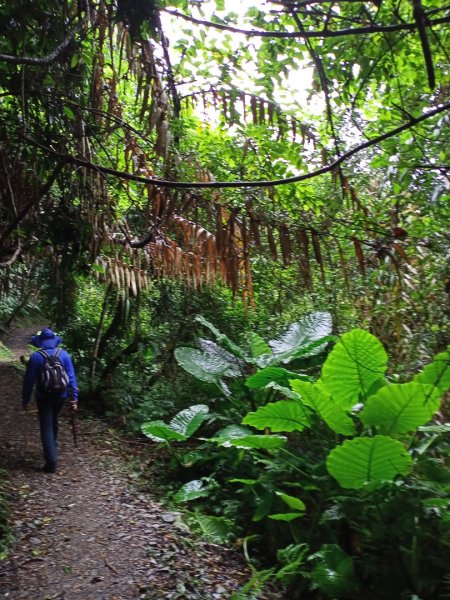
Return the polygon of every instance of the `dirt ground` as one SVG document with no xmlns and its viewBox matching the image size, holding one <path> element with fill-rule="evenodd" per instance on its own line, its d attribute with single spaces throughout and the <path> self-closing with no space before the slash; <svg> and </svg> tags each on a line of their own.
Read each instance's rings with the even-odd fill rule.
<svg viewBox="0 0 450 600">
<path fill-rule="evenodd" d="M 107 435 L 96 435 L 96 424 L 91 420 L 80 420 L 78 449 L 74 447 L 69 418 L 64 414 L 61 419 L 59 449 L 59 466 L 57 474 L 48 474 L 38 470 L 43 463 L 35 406 L 26 414 L 21 407 L 21 391 L 23 368 L 17 360 L 36 328 L 16 334 L 4 342 L 15 354 L 16 361 L 0 362 L 0 468 L 7 472 L 15 542 L 7 560 L 0 562 L 0 598 L 19 600 L 130 600 L 192 599 L 217 600 L 229 598 L 249 580 L 251 575 L 240 554 L 232 550 L 197 539 L 183 522 L 181 514 L 167 511 L 153 498 L 136 487 L 128 464 Z M 276 598 L 270 594 L 250 597 Z"/>
</svg>

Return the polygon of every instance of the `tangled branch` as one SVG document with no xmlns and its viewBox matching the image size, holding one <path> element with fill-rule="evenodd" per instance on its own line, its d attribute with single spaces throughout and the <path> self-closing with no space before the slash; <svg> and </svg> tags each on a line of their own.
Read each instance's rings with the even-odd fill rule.
<svg viewBox="0 0 450 600">
<path fill-rule="evenodd" d="M 217 23 L 200 19 L 169 9 L 162 9 L 166 13 L 193 23 L 220 30 L 244 35 L 250 37 L 283 38 L 299 38 L 303 39 L 312 38 L 329 38 L 380 33 L 387 33 L 399 31 L 413 31 L 417 30 L 417 22 L 411 23 L 402 23 L 391 25 L 372 25 L 355 28 L 336 30 L 325 29 L 319 31 L 315 30 L 295 31 L 275 31 L 253 30 L 246 30 L 231 26 Z M 433 20 L 427 20 L 424 26 L 431 27 L 447 23 L 450 23 L 450 15 Z"/>
<path fill-rule="evenodd" d="M 42 145 L 26 135 L 20 136 L 27 142 L 39 148 L 44 152 L 55 157 L 63 163 L 69 163 L 108 175 L 112 175 L 122 179 L 155 185 L 161 188 L 189 189 L 202 188 L 216 189 L 221 188 L 247 188 L 272 187 L 305 181 L 336 170 L 342 164 L 350 158 L 363 150 L 379 144 L 388 139 L 394 137 L 440 113 L 450 110 L 450 101 L 417 117 L 411 117 L 409 121 L 383 134 L 369 140 L 347 151 L 326 166 L 304 174 L 287 178 L 274 180 L 222 182 L 190 182 L 172 181 L 150 178 L 102 166 L 74 156 L 61 154 L 50 148 Z"/>
<path fill-rule="evenodd" d="M 20 57 L 16 56 L 0 54 L 0 61 L 19 65 L 20 64 L 35 66 L 45 66 L 55 62 L 61 53 L 67 48 L 74 38 L 75 34 L 80 30 L 82 24 L 78 24 L 68 35 L 55 49 L 45 56 L 40 58 L 25 56 Z"/>
</svg>

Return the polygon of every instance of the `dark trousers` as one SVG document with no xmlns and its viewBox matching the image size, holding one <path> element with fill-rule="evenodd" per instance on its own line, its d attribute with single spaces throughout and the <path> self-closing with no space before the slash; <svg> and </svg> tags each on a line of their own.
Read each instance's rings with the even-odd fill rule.
<svg viewBox="0 0 450 600">
<path fill-rule="evenodd" d="M 56 467 L 57 461 L 57 444 L 56 446 L 58 431 L 58 416 L 63 406 L 65 399 L 57 397 L 46 397 L 37 400 L 41 437 L 45 462 L 47 466 Z"/>
</svg>

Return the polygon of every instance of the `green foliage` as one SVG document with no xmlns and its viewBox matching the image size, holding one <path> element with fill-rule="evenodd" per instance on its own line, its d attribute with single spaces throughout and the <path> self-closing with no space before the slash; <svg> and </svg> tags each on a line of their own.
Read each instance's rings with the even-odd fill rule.
<svg viewBox="0 0 450 600">
<path fill-rule="evenodd" d="M 441 394 L 447 390 L 450 386 L 450 346 L 445 353 L 443 352 L 436 355 L 433 362 L 425 367 L 425 369 L 414 378 L 414 381 L 421 384 L 429 384 L 436 388 Z"/>
<path fill-rule="evenodd" d="M 357 583 L 352 560 L 339 546 L 332 544 L 325 544 L 321 550 L 310 557 L 310 560 L 318 561 L 312 572 L 311 577 L 314 584 L 330 598 L 349 598 L 356 591 Z"/>
<path fill-rule="evenodd" d="M 326 462 L 328 471 L 338 482 L 343 488 L 360 489 L 366 486 L 378 486 L 386 481 L 392 481 L 399 475 L 406 475 L 410 473 L 413 465 L 412 459 L 401 442 L 379 435 L 371 438 L 357 438 L 345 441 L 343 445 L 337 447 L 330 452 Z"/>
<path fill-rule="evenodd" d="M 313 409 L 334 432 L 345 435 L 353 435 L 356 431 L 355 425 L 353 420 L 323 386 L 317 383 L 313 384 L 296 380 L 290 380 L 290 384 L 292 388 L 298 395 L 301 399 L 303 404 Z"/>
<path fill-rule="evenodd" d="M 201 381 L 209 383 L 213 383 L 219 386 L 223 377 L 235 376 L 235 372 L 232 363 L 225 358 L 225 356 L 219 357 L 213 348 L 206 352 L 191 348 L 184 347 L 175 349 L 175 357 L 179 365 L 189 373 Z"/>
<path fill-rule="evenodd" d="M 272 450 L 277 449 L 285 445 L 286 441 L 286 437 L 281 436 L 252 435 L 227 440 L 230 446 L 243 449 L 252 449 L 250 448 L 259 449 Z"/>
<path fill-rule="evenodd" d="M 382 378 L 387 368 L 387 355 L 382 345 L 374 336 L 367 332 L 360 329 L 356 329 L 343 335 L 333 349 L 324 365 L 322 373 L 322 379 L 325 386 L 335 399 L 343 408 L 348 409 L 360 401 L 364 401 L 374 383 Z"/>
<path fill-rule="evenodd" d="M 265 355 L 260 355 L 258 363 L 260 366 L 267 362 L 279 364 L 290 362 L 295 358 L 304 357 L 304 358 L 318 354 L 324 350 L 327 342 L 331 340 L 330 335 L 332 327 L 331 315 L 326 312 L 317 312 L 306 316 L 300 321 L 291 325 L 284 334 L 277 338 L 268 342 L 273 354 L 270 358 L 265 358 Z"/>
<path fill-rule="evenodd" d="M 268 384 L 277 383 L 275 384 L 287 385 L 289 380 L 302 379 L 308 379 L 308 377 L 304 375 L 289 371 L 280 367 L 265 367 L 246 379 L 245 384 L 248 388 L 255 390 L 265 388 Z"/>
<path fill-rule="evenodd" d="M 202 497 L 206 497 L 210 494 L 207 486 L 203 480 L 193 480 L 183 485 L 179 490 L 174 496 L 174 500 L 179 503 L 186 502 L 197 499 Z"/>
<path fill-rule="evenodd" d="M 194 434 L 204 421 L 209 411 L 208 407 L 204 405 L 195 405 L 181 411 L 172 419 L 168 425 L 160 421 L 156 421 L 144 423 L 141 428 L 143 433 L 152 440 L 159 442 L 166 441 L 184 441 L 188 439 Z"/>
<path fill-rule="evenodd" d="M 13 356 L 10 350 L 0 342 L 0 360 L 10 360 Z"/>
<path fill-rule="evenodd" d="M 374 395 L 369 398 L 360 416 L 361 419 L 366 426 L 376 426 L 380 432 L 390 435 L 398 433 L 407 433 L 428 422 L 440 407 L 440 393 L 430 385 L 414 383 L 406 383 L 404 384 L 393 384 L 382 388 Z"/>
<path fill-rule="evenodd" d="M 212 341 L 198 338 L 197 342 L 202 350 L 186 347 L 178 347 L 175 351 L 174 356 L 181 367 L 200 381 L 215 384 L 221 392 L 226 397 L 237 407 L 242 408 L 249 400 L 253 408 L 262 403 L 269 397 L 280 392 L 275 385 L 283 384 L 287 385 L 288 381 L 298 379 L 306 380 L 310 379 L 306 374 L 288 370 L 276 365 L 296 362 L 301 363 L 312 357 L 320 357 L 331 339 L 331 318 L 329 314 L 317 312 L 307 316 L 292 325 L 279 337 L 266 343 L 258 335 L 255 347 L 255 334 L 250 334 L 246 340 L 247 348 L 240 347 L 203 317 L 197 317 L 196 321 L 207 328 L 224 347 Z M 254 373 L 245 379 L 245 386 L 231 384 L 231 391 L 227 379 L 238 379 L 250 371 Z M 305 413 L 304 420 L 307 412 L 297 406 L 296 411 Z"/>
<path fill-rule="evenodd" d="M 308 410 L 299 403 L 285 400 L 276 402 L 272 402 L 265 406 L 261 407 L 255 412 L 247 414 L 242 421 L 243 424 L 251 425 L 257 429 L 262 430 L 269 428 L 274 432 L 279 432 L 284 431 L 288 432 L 295 431 L 301 431 L 310 424 Z"/>
<path fill-rule="evenodd" d="M 232 525 L 230 521 L 222 517 L 215 517 L 197 513 L 191 513 L 190 516 L 191 517 L 190 521 L 191 525 L 197 526 L 203 537 L 212 542 L 218 544 L 226 543 L 232 536 Z"/>
<path fill-rule="evenodd" d="M 295 372 L 279 367 L 264 367 L 246 379 L 243 371 L 240 377 L 254 395 L 270 392 L 284 395 L 284 399 L 266 398 L 256 409 L 244 415 L 240 424 L 228 424 L 210 437 L 202 439 L 202 458 L 191 464 L 190 471 L 201 475 L 183 486 L 174 499 L 196 505 L 198 511 L 231 520 L 235 535 L 253 523 L 252 534 L 261 536 L 266 550 L 270 548 L 279 565 L 273 576 L 293 598 L 312 597 L 354 599 L 363 588 L 368 599 L 377 600 L 381 584 L 388 600 L 394 600 L 407 593 L 432 600 L 443 586 L 446 566 L 441 554 L 450 542 L 450 522 L 446 514 L 450 489 L 448 429 L 447 425 L 427 425 L 439 409 L 447 375 L 448 355 L 442 352 L 410 382 L 393 383 L 386 377 L 387 355 L 377 338 L 359 329 L 343 334 L 329 354 L 315 383 L 290 376 Z M 251 335 L 257 357 L 267 354 L 265 344 Z M 252 364 L 252 357 L 241 351 L 240 358 Z M 227 407 L 221 407 L 222 416 L 232 416 Z M 252 427 L 265 434 L 251 434 Z M 431 540 L 440 539 L 436 547 Z"/>
</svg>

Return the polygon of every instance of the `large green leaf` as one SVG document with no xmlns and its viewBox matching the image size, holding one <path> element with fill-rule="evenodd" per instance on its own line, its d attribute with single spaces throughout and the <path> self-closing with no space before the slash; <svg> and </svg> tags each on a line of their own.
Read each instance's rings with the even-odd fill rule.
<svg viewBox="0 0 450 600">
<path fill-rule="evenodd" d="M 309 379 L 306 375 L 299 374 L 280 367 L 267 367 L 260 370 L 245 381 L 245 385 L 251 389 L 260 389 L 266 387 L 269 383 L 276 382 L 280 384 L 286 383 L 291 379 Z"/>
<path fill-rule="evenodd" d="M 144 434 L 151 439 L 158 442 L 167 441 L 183 441 L 189 438 L 198 429 L 208 413 L 209 409 L 207 405 L 194 405 L 179 412 L 171 421 L 168 425 L 162 421 L 152 421 L 142 424 L 141 429 Z"/>
<path fill-rule="evenodd" d="M 199 338 L 197 342 L 201 350 L 208 356 L 211 361 L 217 361 L 218 364 L 225 363 L 229 364 L 223 375 L 227 377 L 236 377 L 241 375 L 242 369 L 245 365 L 244 361 L 237 358 L 232 354 L 214 342 L 210 340 Z"/>
<path fill-rule="evenodd" d="M 342 336 L 329 355 L 323 366 L 322 375 L 323 384 L 333 397 L 343 408 L 348 409 L 360 401 L 364 401 L 368 392 L 378 378 L 383 377 L 387 367 L 387 355 L 381 342 L 371 334 L 361 329 L 355 329 Z"/>
<path fill-rule="evenodd" d="M 310 424 L 309 417 L 306 409 L 299 402 L 282 400 L 277 402 L 268 404 L 246 415 L 242 421 L 243 424 L 251 425 L 257 429 L 263 430 L 269 428 L 274 432 L 282 432 L 301 431 Z"/>
<path fill-rule="evenodd" d="M 306 347 L 318 340 L 331 334 L 332 328 L 332 321 L 331 314 L 327 312 L 315 312 L 306 316 L 297 323 L 293 323 L 283 335 L 273 340 L 269 341 L 269 345 L 274 353 L 280 355 Z"/>
<path fill-rule="evenodd" d="M 306 509 L 304 502 L 298 498 L 279 491 L 275 491 L 276 495 L 282 499 L 289 507 L 295 510 L 304 512 Z"/>
<path fill-rule="evenodd" d="M 272 507 L 274 496 L 274 492 L 273 487 L 262 484 L 264 485 L 258 485 L 253 488 L 254 496 L 254 501 L 255 509 L 254 513 L 252 517 L 252 521 L 256 522 L 260 521 L 268 515 Z"/>
<path fill-rule="evenodd" d="M 201 324 L 212 332 L 218 342 L 222 344 L 236 356 L 240 358 L 246 359 L 246 355 L 242 348 L 241 348 L 230 339 L 226 335 L 221 333 L 215 326 L 202 316 L 198 314 L 195 318 L 196 321 Z"/>
<path fill-rule="evenodd" d="M 367 484 L 380 484 L 385 481 L 393 481 L 397 475 L 407 475 L 412 469 L 412 458 L 400 442 L 389 437 L 378 435 L 372 438 L 358 438 L 346 441 L 341 445 L 332 450 L 327 457 L 326 464 L 328 471 L 338 482 L 343 488 L 354 489 L 361 489 Z"/>
<path fill-rule="evenodd" d="M 295 512 L 297 513 L 281 513 L 269 515 L 267 517 L 273 520 L 276 520 L 289 522 L 302 517 L 304 516 L 304 513 L 300 512 Z"/>
<path fill-rule="evenodd" d="M 152 421 L 141 424 L 141 431 L 148 437 L 154 441 L 158 442 L 169 441 L 183 441 L 187 439 L 185 435 L 178 432 L 173 429 L 168 425 L 162 421 Z"/>
<path fill-rule="evenodd" d="M 272 382 L 267 385 L 267 389 L 273 389 L 277 391 L 285 397 L 294 400 L 298 402 L 302 402 L 299 394 L 290 388 L 280 385 L 276 382 Z"/>
<path fill-rule="evenodd" d="M 179 412 L 170 422 L 170 427 L 174 430 L 188 438 L 194 434 L 205 419 L 209 411 L 208 406 L 200 404 L 191 406 Z"/>
<path fill-rule="evenodd" d="M 433 362 L 426 366 L 423 371 L 414 378 L 414 382 L 424 384 L 429 384 L 435 387 L 442 394 L 446 392 L 450 387 L 450 346 L 446 352 L 442 352 L 435 356 Z"/>
<path fill-rule="evenodd" d="M 193 480 L 183 485 L 174 496 L 174 500 L 177 502 L 186 502 L 203 497 L 207 497 L 209 494 L 209 490 L 207 486 L 203 480 Z"/>
<path fill-rule="evenodd" d="M 303 402 L 317 412 L 330 428 L 337 433 L 345 435 L 354 435 L 356 431 L 354 423 L 350 416 L 346 414 L 342 407 L 338 404 L 322 386 L 318 384 L 313 384 L 297 380 L 290 381 L 292 389 L 299 394 Z"/>
<path fill-rule="evenodd" d="M 440 401 L 440 395 L 438 390 L 432 386 L 412 382 L 403 384 L 393 384 L 382 388 L 373 396 L 369 397 L 365 407 L 359 416 L 365 425 L 378 427 L 381 433 L 390 434 L 410 432 L 416 430 L 419 426 L 428 422 L 439 407 Z"/>
<path fill-rule="evenodd" d="M 277 338 L 270 341 L 269 344 L 272 350 L 272 354 L 261 355 L 258 359 L 258 363 L 261 367 L 290 362 L 292 360 L 301 356 L 306 358 L 320 353 L 325 347 L 327 342 L 331 340 L 330 336 L 332 329 L 332 321 L 330 313 L 326 312 L 317 312 L 308 315 L 298 322 L 292 324 L 284 334 Z"/>
<path fill-rule="evenodd" d="M 322 546 L 321 550 L 309 558 L 320 561 L 311 573 L 312 579 L 319 589 L 331 598 L 347 600 L 349 597 L 353 597 L 353 593 L 356 589 L 357 585 L 352 560 L 339 546 L 332 544 L 327 544 Z"/>
<path fill-rule="evenodd" d="M 269 450 L 278 449 L 286 444 L 287 440 L 284 436 L 268 435 L 252 435 L 229 440 L 229 444 L 238 448 L 249 449 L 264 449 Z"/>
<path fill-rule="evenodd" d="M 230 367 L 229 362 L 219 357 L 210 355 L 197 349 L 186 347 L 180 347 L 175 350 L 174 354 L 177 361 L 180 366 L 189 373 L 198 379 L 205 382 L 218 384 L 221 377 L 225 375 Z"/>
<path fill-rule="evenodd" d="M 264 354 L 270 354 L 271 350 L 267 343 L 266 343 L 264 339 L 254 332 L 249 333 L 249 342 L 251 354 L 252 358 L 257 358 Z"/>
<path fill-rule="evenodd" d="M 223 517 L 208 516 L 196 512 L 190 514 L 200 528 L 204 537 L 212 542 L 220 544 L 228 542 L 233 530 L 231 521 Z"/>
<path fill-rule="evenodd" d="M 232 439 L 236 439 L 252 435 L 252 429 L 244 427 L 234 424 L 230 424 L 223 428 L 218 431 L 209 441 L 222 444 L 223 443 L 228 443 Z"/>
</svg>

